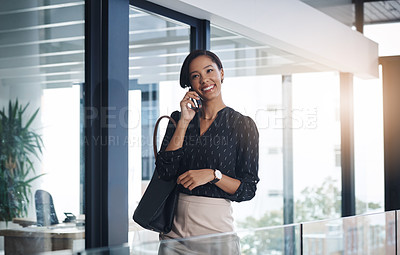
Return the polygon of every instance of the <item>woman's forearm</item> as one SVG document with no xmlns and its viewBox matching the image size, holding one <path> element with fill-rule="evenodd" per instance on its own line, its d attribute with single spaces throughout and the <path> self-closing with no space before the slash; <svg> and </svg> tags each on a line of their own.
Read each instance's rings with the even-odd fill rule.
<svg viewBox="0 0 400 255">
<path fill-rule="evenodd" d="M 200 169 L 196 170 L 189 170 L 182 174 L 177 178 L 177 183 L 183 185 L 186 189 L 192 190 L 197 187 L 208 183 L 214 179 L 214 169 Z M 241 183 L 241 181 L 223 174 L 221 180 L 214 184 L 227 193 L 231 195 L 235 194 Z"/>
<path fill-rule="evenodd" d="M 220 181 L 214 184 L 229 194 L 232 195 L 236 192 L 239 187 L 241 183 L 241 181 L 237 179 L 230 177 L 224 174 Z"/>
<path fill-rule="evenodd" d="M 187 122 L 183 120 L 179 120 L 179 121 L 176 128 L 174 133 L 168 145 L 165 150 L 166 151 L 173 151 L 178 149 L 182 147 L 183 145 L 185 135 L 189 122 Z"/>
</svg>

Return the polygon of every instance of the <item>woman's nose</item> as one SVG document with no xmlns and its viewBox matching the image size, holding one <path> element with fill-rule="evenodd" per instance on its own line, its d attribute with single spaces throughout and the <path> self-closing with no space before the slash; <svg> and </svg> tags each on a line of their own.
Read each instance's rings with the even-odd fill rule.
<svg viewBox="0 0 400 255">
<path fill-rule="evenodd" d="M 200 84 L 204 84 L 205 80 L 201 75 L 200 78 Z"/>
<path fill-rule="evenodd" d="M 200 80 L 201 84 L 206 84 L 209 79 L 208 77 L 201 77 L 201 82 Z"/>
</svg>

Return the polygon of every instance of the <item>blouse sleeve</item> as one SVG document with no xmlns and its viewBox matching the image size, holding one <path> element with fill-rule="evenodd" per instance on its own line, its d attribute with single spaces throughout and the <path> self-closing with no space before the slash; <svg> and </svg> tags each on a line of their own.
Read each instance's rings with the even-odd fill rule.
<svg viewBox="0 0 400 255">
<path fill-rule="evenodd" d="M 234 194 L 227 197 L 230 199 L 237 202 L 246 201 L 252 199 L 255 195 L 256 190 L 256 186 L 259 181 L 258 173 L 259 145 L 259 134 L 256 126 L 254 122 L 251 118 L 246 116 L 238 120 L 236 127 L 238 127 L 235 135 L 237 135 L 239 140 L 237 151 L 236 167 L 235 171 L 236 175 L 236 179 L 240 180 L 241 182 L 240 186 Z"/>
<path fill-rule="evenodd" d="M 166 133 L 163 139 L 160 150 L 157 154 L 156 163 L 156 170 L 159 175 L 159 177 L 163 179 L 168 180 L 175 178 L 178 172 L 180 161 L 183 155 L 183 149 L 182 147 L 176 150 L 172 151 L 165 151 L 175 131 L 175 126 L 170 120 L 167 127 Z M 180 116 L 180 112 L 176 111 L 171 114 L 171 117 L 178 123 Z"/>
</svg>

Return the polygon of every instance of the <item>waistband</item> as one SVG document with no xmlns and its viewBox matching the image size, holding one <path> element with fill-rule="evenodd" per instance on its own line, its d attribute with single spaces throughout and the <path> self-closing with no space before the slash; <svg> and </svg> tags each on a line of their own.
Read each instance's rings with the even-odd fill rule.
<svg viewBox="0 0 400 255">
<path fill-rule="evenodd" d="M 205 204 L 220 205 L 229 206 L 231 205 L 231 201 L 227 199 L 221 198 L 216 198 L 200 196 L 190 195 L 182 193 L 179 193 L 179 200 L 185 201 L 188 202 L 192 202 Z"/>
</svg>

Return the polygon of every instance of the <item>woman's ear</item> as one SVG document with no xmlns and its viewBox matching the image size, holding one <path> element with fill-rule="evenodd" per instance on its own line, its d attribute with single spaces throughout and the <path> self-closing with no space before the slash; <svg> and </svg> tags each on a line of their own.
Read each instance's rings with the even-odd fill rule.
<svg viewBox="0 0 400 255">
<path fill-rule="evenodd" d="M 221 71 L 221 83 L 223 83 L 224 77 L 224 71 L 222 67 L 220 73 Z"/>
</svg>

